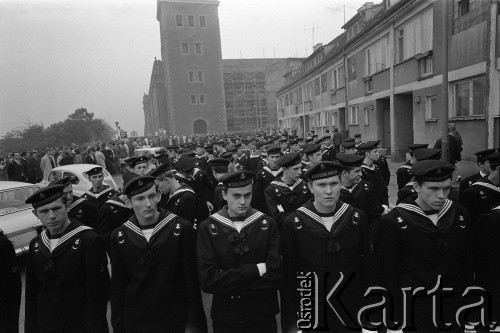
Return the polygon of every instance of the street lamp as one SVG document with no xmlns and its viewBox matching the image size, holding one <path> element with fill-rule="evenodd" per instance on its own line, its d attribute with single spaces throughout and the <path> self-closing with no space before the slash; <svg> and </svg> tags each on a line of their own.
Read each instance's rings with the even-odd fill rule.
<svg viewBox="0 0 500 333">
<path fill-rule="evenodd" d="M 119 140 L 120 138 L 119 125 L 118 127 L 119 123 L 120 122 L 115 122 L 116 127 L 117 131 L 117 136 Z"/>
</svg>

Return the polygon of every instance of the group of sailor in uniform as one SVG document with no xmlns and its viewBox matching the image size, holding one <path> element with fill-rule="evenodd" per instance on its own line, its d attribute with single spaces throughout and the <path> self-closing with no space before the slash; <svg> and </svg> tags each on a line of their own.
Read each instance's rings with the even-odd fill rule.
<svg viewBox="0 0 500 333">
<path fill-rule="evenodd" d="M 498 148 L 477 152 L 478 174 L 462 179 L 458 198 L 450 197 L 455 166 L 440 159 L 440 150 L 427 148 L 427 144 L 413 144 L 408 147 L 410 159 L 396 171 L 398 191 L 397 206 L 390 208 L 388 190 L 391 175 L 386 158 L 381 156 L 378 141 L 361 142 L 360 137 L 344 140 L 341 152 L 333 146 L 330 136 L 311 142 L 295 137 L 263 139 L 243 144 L 229 144 L 223 140 L 185 148 L 167 147 L 152 167 L 146 157 L 128 158 L 122 192 L 103 184 L 103 168 L 95 167 L 85 173 L 93 186 L 80 198 L 72 193 L 72 177 L 58 179 L 35 193 L 27 201 L 45 228 L 30 244 L 26 265 L 25 332 L 107 332 L 106 303 L 111 302 L 111 322 L 114 332 L 207 332 L 208 326 L 202 300 L 202 291 L 213 295 L 210 310 L 212 332 L 277 332 L 280 325 L 282 332 L 314 331 L 430 331 L 475 329 L 498 330 L 494 324 L 500 322 L 500 180 L 500 165 Z M 10 306 L 0 311 L 0 331 L 17 331 L 15 308 L 19 308 L 19 274 L 7 250 L 1 253 L 11 294 L 4 296 Z M 461 294 L 474 284 L 487 290 L 492 305 L 486 322 L 470 311 L 458 324 L 454 316 L 466 300 Z M 375 285 L 391 294 L 390 309 L 371 312 L 368 316 L 358 315 L 368 306 L 367 293 Z M 304 315 L 304 285 L 300 278 L 314 274 L 314 311 Z M 436 286 L 452 291 L 440 305 L 442 311 L 436 319 L 434 298 L 419 294 L 417 290 L 431 291 Z M 422 299 L 412 303 L 411 316 L 407 318 L 405 288 Z M 5 243 L 0 233 L 0 248 Z"/>
</svg>

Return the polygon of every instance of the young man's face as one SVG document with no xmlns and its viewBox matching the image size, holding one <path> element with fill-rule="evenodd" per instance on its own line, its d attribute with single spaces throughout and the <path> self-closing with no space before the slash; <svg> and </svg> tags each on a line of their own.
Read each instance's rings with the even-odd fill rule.
<svg viewBox="0 0 500 333">
<path fill-rule="evenodd" d="M 228 207 L 228 211 L 229 215 L 233 217 L 240 216 L 245 216 L 249 210 L 252 198 L 252 183 L 244 187 L 234 188 L 228 188 L 226 193 L 222 190 L 223 199 L 227 201 Z"/>
<path fill-rule="evenodd" d="M 479 166 L 481 172 L 488 175 L 492 172 L 491 171 L 490 162 L 487 160 L 482 163 L 478 162 L 478 166 Z"/>
<path fill-rule="evenodd" d="M 314 197 L 314 201 L 324 208 L 334 208 L 339 198 L 340 194 L 341 184 L 340 179 L 338 175 L 323 179 L 311 181 L 307 184 L 310 190 Z"/>
<path fill-rule="evenodd" d="M 164 178 L 157 178 L 155 181 L 155 183 L 159 191 L 163 194 L 165 194 L 170 193 L 170 189 L 171 187 L 170 183 L 170 179 L 166 177 L 162 177 Z"/>
<path fill-rule="evenodd" d="M 67 196 L 68 200 L 68 205 L 70 205 L 72 203 L 73 199 L 73 191 L 72 184 L 70 184 L 66 186 L 63 191 L 66 196 Z"/>
<path fill-rule="evenodd" d="M 375 162 L 376 161 L 377 161 L 380 156 L 380 150 L 377 148 L 365 153 L 368 158 Z"/>
<path fill-rule="evenodd" d="M 100 174 L 97 174 L 89 176 L 89 180 L 91 181 L 93 187 L 97 187 L 98 188 L 102 186 L 104 178 L 103 173 L 98 173 Z"/>
<path fill-rule="evenodd" d="M 141 163 L 135 166 L 134 167 L 134 172 L 140 175 L 145 175 L 147 173 L 148 165 L 147 163 Z"/>
<path fill-rule="evenodd" d="M 421 186 L 417 183 L 414 184 L 414 188 L 417 193 L 420 200 L 424 207 L 420 207 L 424 210 L 440 210 L 444 205 L 449 195 L 452 183 L 451 178 L 444 181 L 438 182 L 430 182 L 424 181 Z"/>
<path fill-rule="evenodd" d="M 293 166 L 288 167 L 283 169 L 283 173 L 294 182 L 298 180 L 301 175 L 302 172 L 301 163 L 300 163 Z"/>
<path fill-rule="evenodd" d="M 279 154 L 272 154 L 268 155 L 268 162 L 271 169 L 275 169 L 277 166 L 277 162 L 279 159 L 281 155 Z"/>
<path fill-rule="evenodd" d="M 68 223 L 68 209 L 62 198 L 60 198 L 46 205 L 37 208 L 33 210 L 34 215 L 38 218 L 43 225 L 48 229 L 50 233 L 55 235 L 63 233 Z"/>
<path fill-rule="evenodd" d="M 149 190 L 133 196 L 129 198 L 130 205 L 131 205 L 137 217 L 146 220 L 150 219 L 155 216 L 157 210 L 157 206 L 159 198 L 156 185 L 153 185 Z"/>
<path fill-rule="evenodd" d="M 292 146 L 291 144 L 290 151 L 291 152 L 298 152 L 299 150 L 299 145 L 297 144 L 293 144 Z"/>
<path fill-rule="evenodd" d="M 361 180 L 362 174 L 361 167 L 356 167 L 354 168 L 353 168 L 348 171 L 344 171 L 343 174 L 344 176 L 350 184 L 356 184 Z"/>
<path fill-rule="evenodd" d="M 318 151 L 312 154 L 313 155 L 308 155 L 309 162 L 313 165 L 317 165 L 318 164 L 322 161 L 322 156 L 320 151 Z"/>
</svg>

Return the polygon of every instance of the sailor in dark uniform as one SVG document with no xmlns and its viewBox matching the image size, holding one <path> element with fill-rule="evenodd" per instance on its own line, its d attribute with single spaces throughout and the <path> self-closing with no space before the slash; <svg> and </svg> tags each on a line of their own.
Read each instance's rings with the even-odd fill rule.
<svg viewBox="0 0 500 333">
<path fill-rule="evenodd" d="M 341 185 L 340 175 L 343 166 L 334 162 L 324 161 L 309 170 L 306 175 L 309 180 L 308 186 L 314 197 L 314 201 L 308 201 L 285 219 L 282 234 L 282 255 L 285 272 L 285 283 L 281 294 L 282 316 L 282 332 L 295 332 L 299 329 L 310 330 L 317 321 L 316 331 L 347 332 L 348 328 L 360 330 L 356 316 L 363 304 L 363 293 L 366 287 L 367 279 L 373 276 L 374 263 L 367 219 L 362 211 L 339 200 Z M 329 293 L 343 275 L 344 281 L 351 279 L 345 286 L 345 290 L 336 297 L 351 316 L 343 316 L 344 324 L 340 320 L 325 302 Z M 301 308 L 302 298 L 299 302 L 298 288 L 303 288 L 309 284 L 310 289 L 318 292 L 317 296 L 312 296 L 317 303 L 312 306 L 313 317 L 305 317 L 309 314 Z M 314 309 L 318 315 L 318 319 L 314 317 Z"/>
<path fill-rule="evenodd" d="M 371 239 L 372 244 L 376 247 L 378 240 L 379 228 L 379 224 L 381 216 L 389 212 L 389 207 L 379 204 L 373 185 L 362 179 L 362 174 L 361 167 L 364 157 L 360 155 L 352 154 L 337 154 L 336 158 L 343 168 L 341 175 L 341 181 L 342 185 L 340 193 L 340 201 L 351 205 L 356 208 L 361 209 L 365 214 L 368 220 Z"/>
<path fill-rule="evenodd" d="M 86 191 L 82 197 L 82 198 L 86 199 L 91 203 L 95 205 L 99 210 L 102 204 L 103 204 L 118 192 L 112 188 L 108 185 L 103 185 L 104 176 L 102 167 L 95 167 L 84 173 L 92 183 L 92 188 Z"/>
<path fill-rule="evenodd" d="M 499 177 L 500 173 L 500 165 L 499 152 L 495 152 L 485 157 L 485 158 L 489 163 L 491 171 L 489 175 L 478 180 L 462 193 L 459 198 L 459 203 L 466 207 L 469 211 L 474 227 L 480 229 L 480 225 L 476 223 L 480 216 L 500 204 L 500 181 Z"/>
<path fill-rule="evenodd" d="M 249 157 L 248 166 L 248 170 L 252 171 L 256 173 L 264 166 L 265 166 L 265 161 L 266 155 L 263 153 L 262 148 L 265 143 L 264 141 L 258 141 L 254 143 L 255 149 L 251 154 Z"/>
<path fill-rule="evenodd" d="M 421 148 L 427 148 L 429 144 L 412 144 L 408 146 L 410 158 L 411 159 L 407 161 L 400 167 L 399 167 L 396 173 L 397 182 L 398 190 L 401 190 L 405 185 L 411 181 L 412 176 L 410 170 L 413 165 L 417 160 L 414 156 L 414 150 Z"/>
<path fill-rule="evenodd" d="M 206 332 L 206 323 L 197 276 L 195 238 L 191 223 L 172 213 L 163 210 L 157 211 L 158 193 L 154 177 L 144 176 L 131 179 L 125 186 L 124 191 L 128 204 L 132 206 L 135 214 L 127 222 L 113 232 L 111 236 L 111 260 L 112 272 L 111 295 L 112 324 L 115 332 Z"/>
<path fill-rule="evenodd" d="M 74 219 L 83 224 L 87 226 L 91 227 L 95 229 L 98 225 L 99 211 L 95 205 L 85 198 L 81 198 L 73 194 L 73 190 L 72 183 L 74 180 L 71 176 L 65 176 L 67 177 L 60 178 L 50 183 L 50 185 L 65 185 L 64 192 L 67 197 L 68 209 L 68 214 L 69 218 Z"/>
<path fill-rule="evenodd" d="M 201 144 L 197 144 L 196 146 L 196 150 L 195 163 L 198 168 L 203 171 L 205 171 L 207 166 L 207 158 L 205 154 L 203 145 Z"/>
<path fill-rule="evenodd" d="M 403 309 L 406 309 L 400 288 L 411 288 L 415 290 L 426 287 L 428 292 L 440 283 L 439 288 L 451 288 L 453 295 L 448 294 L 440 307 L 439 317 L 436 321 L 437 328 L 433 322 L 433 314 L 437 314 L 433 308 L 433 298 L 426 293 L 413 304 L 412 320 L 407 321 L 405 329 L 409 331 L 432 332 L 445 329 L 444 323 L 455 322 L 455 315 L 461 300 L 461 295 L 465 288 L 471 285 L 473 276 L 473 255 L 469 214 L 465 208 L 448 199 L 452 183 L 453 165 L 444 161 L 426 160 L 415 163 L 411 170 L 416 182 L 415 189 L 418 194 L 417 199 L 400 204 L 392 209 L 390 213 L 382 217 L 380 225 L 380 236 L 378 252 L 379 258 L 379 271 L 381 275 L 381 286 L 387 289 L 393 297 L 395 310 L 394 317 L 395 322 L 403 324 Z M 455 325 L 451 330 L 464 331 Z"/>
<path fill-rule="evenodd" d="M 136 157 L 130 162 L 132 169 L 131 171 L 139 175 L 143 175 L 147 174 L 150 170 L 150 167 L 148 162 L 148 158 L 145 156 L 138 156 L 140 157 Z"/>
<path fill-rule="evenodd" d="M 381 173 L 379 167 L 374 163 L 380 156 L 380 152 L 378 148 L 378 141 L 368 141 L 370 142 L 359 144 L 358 149 L 364 154 L 364 160 L 362 166 L 362 178 L 373 185 L 378 199 L 381 204 L 388 206 L 388 188 L 386 183 Z"/>
<path fill-rule="evenodd" d="M 281 153 L 284 154 L 288 153 L 289 151 L 288 142 L 288 138 L 286 137 L 284 137 L 278 140 L 278 144 L 280 145 L 281 149 Z"/>
<path fill-rule="evenodd" d="M 237 171 L 220 178 L 224 185 L 223 195 L 228 205 L 201 223 L 198 235 L 198 266 L 199 278 L 202 290 L 213 295 L 211 314 L 214 333 L 252 332 L 277 332 L 276 316 L 279 312 L 277 292 L 282 283 L 282 270 L 279 233 L 275 220 L 251 207 L 253 173 L 249 171 Z"/>
<path fill-rule="evenodd" d="M 323 137 L 323 141 L 324 149 L 322 152 L 322 161 L 335 161 L 336 150 L 335 149 L 332 143 L 332 141 L 331 136 L 328 135 Z"/>
<path fill-rule="evenodd" d="M 491 170 L 489 163 L 486 159 L 486 156 L 491 155 L 499 149 L 489 149 L 474 153 L 476 156 L 476 162 L 479 168 L 479 172 L 476 173 L 468 177 L 464 178 L 460 181 L 460 186 L 459 193 L 462 193 L 468 188 L 475 182 L 484 177 L 488 176 Z"/>
<path fill-rule="evenodd" d="M 0 281 L 2 281 L 0 285 L 0 332 L 13 333 L 19 332 L 19 321 L 22 287 L 21 275 L 19 269 L 14 248 L 12 243 L 4 234 L 0 229 Z"/>
<path fill-rule="evenodd" d="M 182 156 L 175 165 L 176 172 L 175 176 L 180 183 L 186 185 L 192 189 L 197 196 L 200 203 L 198 211 L 198 221 L 201 221 L 207 217 L 211 211 L 213 213 L 213 207 L 210 201 L 213 191 L 213 186 L 204 172 L 195 167 L 195 163 L 194 158 L 187 156 Z"/>
<path fill-rule="evenodd" d="M 284 155 L 278 160 L 278 164 L 283 170 L 282 178 L 277 178 L 271 182 L 264 192 L 269 215 L 274 218 L 278 225 L 279 230 L 281 231 L 284 219 L 312 197 L 305 181 L 300 178 L 301 174 L 301 158 L 299 153 L 290 153 Z"/>
<path fill-rule="evenodd" d="M 361 133 L 360 135 L 359 133 L 354 135 L 354 139 L 355 147 L 358 148 L 359 146 L 360 145 L 364 143 L 361 138 Z"/>
<path fill-rule="evenodd" d="M 255 182 L 253 190 L 252 201 L 252 207 L 264 213 L 267 213 L 267 205 L 265 201 L 264 191 L 268 187 L 271 182 L 282 175 L 282 168 L 278 166 L 277 162 L 281 156 L 281 150 L 280 146 L 272 144 L 268 147 L 267 152 L 267 165 L 260 169 L 256 176 Z"/>
<path fill-rule="evenodd" d="M 150 172 L 150 175 L 156 178 L 156 185 L 161 195 L 161 199 L 158 204 L 158 208 L 166 210 L 179 216 L 188 221 L 192 224 L 194 229 L 197 229 L 199 222 L 200 212 L 199 208 L 202 204 L 192 188 L 184 184 L 182 184 L 175 178 L 175 171 L 171 169 L 170 165 L 165 164 Z"/>
<path fill-rule="evenodd" d="M 415 161 L 432 160 L 441 160 L 441 149 L 425 148 L 417 148 L 413 153 L 413 157 Z M 398 191 L 397 195 L 398 199 L 397 198 L 396 204 L 403 202 L 408 198 L 410 200 L 415 200 L 417 196 L 417 193 L 414 188 L 415 181 L 412 174 L 412 178 Z M 411 176 L 411 168 L 409 173 Z"/>
<path fill-rule="evenodd" d="M 26 264 L 25 332 L 108 332 L 106 313 L 109 290 L 109 275 L 107 267 L 107 260 L 104 241 L 94 230 L 68 217 L 67 197 L 64 192 L 65 185 L 53 185 L 41 189 L 28 198 L 25 202 L 33 205 L 34 213 L 46 228 L 42 233 L 31 241 Z"/>
<path fill-rule="evenodd" d="M 302 170 L 303 174 L 308 170 L 319 164 L 322 161 L 321 146 L 320 144 L 313 144 L 304 148 L 301 152 L 301 153 L 306 155 L 308 162 L 307 168 Z"/>
<path fill-rule="evenodd" d="M 500 243 L 499 239 L 500 231 L 500 205 L 481 215 L 477 223 L 481 225 L 481 233 L 479 237 L 478 251 L 476 269 L 476 280 L 479 286 L 485 289 L 489 294 L 492 304 L 490 308 L 492 312 L 491 320 L 496 323 L 500 323 L 500 265 L 498 265 L 498 258 L 500 258 Z"/>
<path fill-rule="evenodd" d="M 379 154 L 379 158 L 373 162 L 378 166 L 378 167 L 380 171 L 381 175 L 386 187 L 388 187 L 390 182 L 390 178 L 391 176 L 387 160 L 380 152 L 380 141 L 376 141 L 378 142 Z"/>
<path fill-rule="evenodd" d="M 351 142 L 347 142 L 347 141 L 342 144 L 343 150 L 345 154 L 356 154 L 357 152 L 357 150 L 355 145 L 353 141 Z"/>
<path fill-rule="evenodd" d="M 214 179 L 216 179 L 217 183 L 214 190 L 213 201 L 214 212 L 216 212 L 223 208 L 227 203 L 224 199 L 222 194 L 223 188 L 223 183 L 219 180 L 230 171 L 228 171 L 229 160 L 222 158 L 215 158 L 210 161 L 211 168 L 213 172 Z"/>
</svg>

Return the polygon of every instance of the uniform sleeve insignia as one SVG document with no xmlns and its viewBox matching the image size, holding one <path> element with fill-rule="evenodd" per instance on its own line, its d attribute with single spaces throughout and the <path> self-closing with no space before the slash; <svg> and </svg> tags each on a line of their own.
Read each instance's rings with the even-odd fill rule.
<svg viewBox="0 0 500 333">
<path fill-rule="evenodd" d="M 264 231 L 266 231 L 268 228 L 268 223 L 265 219 L 261 221 L 262 227 L 260 228 Z"/>
<path fill-rule="evenodd" d="M 71 249 L 72 249 L 73 252 L 77 251 L 80 245 L 80 240 L 78 237 L 74 242 Z"/>
<path fill-rule="evenodd" d="M 369 189 L 369 188 L 367 184 L 364 184 L 364 187 L 367 192 Z"/>
<path fill-rule="evenodd" d="M 470 187 L 472 185 L 472 181 L 470 181 L 468 183 Z"/>
<path fill-rule="evenodd" d="M 295 217 L 294 220 L 294 224 L 297 230 L 300 230 L 302 227 L 302 225 L 299 218 L 297 217 Z"/>
<path fill-rule="evenodd" d="M 39 245 L 39 244 L 37 241 L 34 245 L 34 252 L 36 253 L 40 250 Z"/>
<path fill-rule="evenodd" d="M 176 237 L 180 236 L 182 228 L 183 227 L 179 224 L 181 223 L 177 223 L 174 230 L 173 235 Z"/>
<path fill-rule="evenodd" d="M 353 215 L 352 221 L 354 225 L 358 225 L 359 221 L 360 221 L 360 217 L 358 212 L 354 212 Z"/>
<path fill-rule="evenodd" d="M 216 237 L 218 235 L 218 231 L 216 226 L 212 223 L 210 225 L 210 233 L 212 237 Z"/>
<path fill-rule="evenodd" d="M 280 191 L 277 189 L 275 189 L 275 192 L 278 193 Z"/>
<path fill-rule="evenodd" d="M 124 243 L 124 236 L 122 231 L 119 231 L 117 235 L 117 239 L 120 244 Z"/>
<path fill-rule="evenodd" d="M 400 217 L 398 217 L 397 220 L 398 223 L 402 223 L 403 221 L 404 220 Z"/>
<path fill-rule="evenodd" d="M 486 196 L 484 192 L 482 191 L 479 192 L 479 193 L 482 199 L 483 197 L 483 199 L 486 198 Z"/>
</svg>

